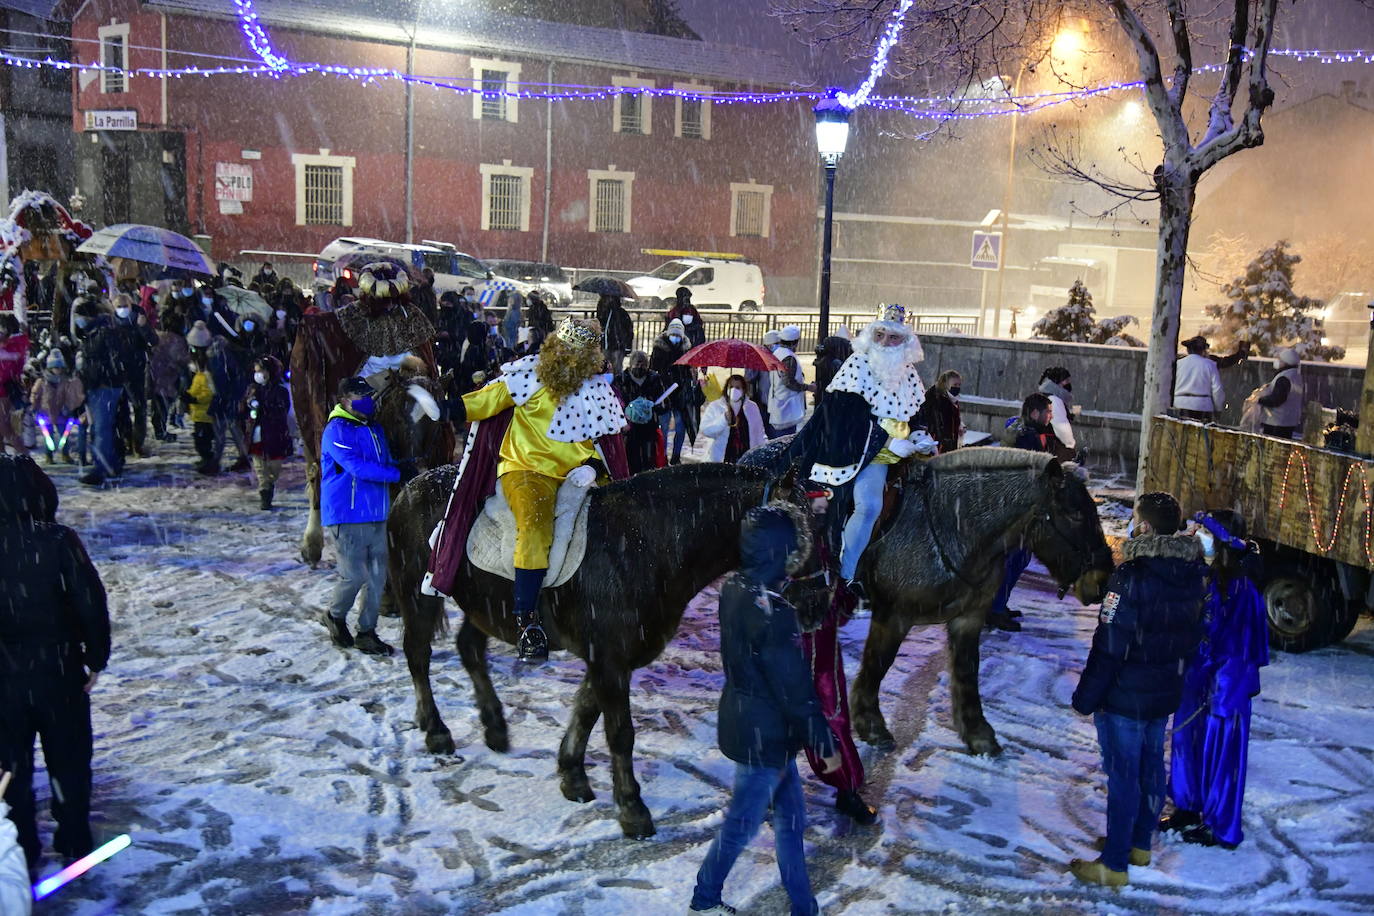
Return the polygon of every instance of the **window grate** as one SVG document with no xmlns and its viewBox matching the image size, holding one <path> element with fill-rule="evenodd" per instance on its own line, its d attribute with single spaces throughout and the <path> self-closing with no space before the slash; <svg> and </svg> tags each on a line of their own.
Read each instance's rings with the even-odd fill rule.
<svg viewBox="0 0 1374 916">
<path fill-rule="evenodd" d="M 488 225 L 491 230 L 521 230 L 521 207 L 523 187 L 523 178 L 518 175 L 501 175 L 497 174 L 490 177 L 489 206 L 489 216 Z"/>
<path fill-rule="evenodd" d="M 481 116 L 483 120 L 507 120 L 507 98 L 504 94 L 507 90 L 507 72 L 503 70 L 483 69 L 482 74 L 482 91 Z"/>
<path fill-rule="evenodd" d="M 698 139 L 704 138 L 703 102 L 698 99 L 681 99 L 681 134 L 683 138 Z"/>
<path fill-rule="evenodd" d="M 765 193 L 758 191 L 737 191 L 735 203 L 735 235 L 746 237 L 763 237 L 765 228 Z"/>
<path fill-rule="evenodd" d="M 102 92 L 107 94 L 112 93 L 122 93 L 126 91 L 126 53 L 125 40 L 122 35 L 113 35 L 102 39 L 102 62 L 104 67 L 109 68 L 102 71 Z"/>
<path fill-rule="evenodd" d="M 622 233 L 626 231 L 626 215 L 625 208 L 626 196 L 625 181 L 617 179 L 597 179 L 595 187 L 595 232 Z"/>
<path fill-rule="evenodd" d="M 304 165 L 305 223 L 309 225 L 342 225 L 344 220 L 343 166 Z"/>
<path fill-rule="evenodd" d="M 628 93 L 620 96 L 619 113 L 620 132 L 628 134 L 643 134 L 643 99 L 641 95 Z"/>
</svg>

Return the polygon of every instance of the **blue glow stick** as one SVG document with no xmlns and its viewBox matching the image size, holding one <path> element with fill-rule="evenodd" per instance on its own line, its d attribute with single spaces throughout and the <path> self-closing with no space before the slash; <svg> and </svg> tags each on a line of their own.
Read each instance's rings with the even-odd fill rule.
<svg viewBox="0 0 1374 916">
<path fill-rule="evenodd" d="M 107 842 L 89 854 L 74 862 L 60 871 L 40 881 L 33 889 L 34 900 L 41 900 L 71 881 L 87 872 L 93 867 L 131 845 L 131 839 L 128 834 L 122 834 Z"/>
</svg>

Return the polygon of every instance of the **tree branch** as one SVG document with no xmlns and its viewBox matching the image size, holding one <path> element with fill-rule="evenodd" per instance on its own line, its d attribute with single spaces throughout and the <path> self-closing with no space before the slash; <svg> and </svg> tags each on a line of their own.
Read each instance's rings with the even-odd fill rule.
<svg viewBox="0 0 1374 916">
<path fill-rule="evenodd" d="M 1259 9 L 1252 35 L 1249 63 L 1249 79 L 1247 105 L 1239 124 L 1215 136 L 1209 135 L 1200 143 L 1193 156 L 1194 173 L 1200 175 L 1218 162 L 1237 151 L 1261 145 L 1264 137 L 1261 125 L 1262 113 L 1273 103 L 1274 94 L 1267 84 L 1267 58 L 1273 35 L 1277 0 L 1256 0 Z M 1244 11 L 1240 11 L 1241 0 L 1237 0 L 1238 14 L 1244 16 Z"/>
<path fill-rule="evenodd" d="M 1213 138 L 1222 135 L 1233 127 L 1231 112 L 1240 83 L 1242 64 L 1244 60 L 1250 0 L 1234 0 L 1229 45 L 1225 70 L 1211 105 L 1207 131 L 1202 141 L 1203 146 Z"/>
<path fill-rule="evenodd" d="M 1175 67 L 1173 80 L 1169 92 L 1173 108 L 1180 108 L 1185 97 L 1193 68 L 1191 43 L 1184 5 L 1184 0 L 1167 0 L 1168 16 L 1178 60 Z M 1246 0 L 1236 0 L 1242 4 Z"/>
<path fill-rule="evenodd" d="M 1182 115 L 1181 104 L 1175 104 L 1164 84 L 1161 64 L 1157 48 L 1148 30 L 1127 0 L 1105 0 L 1107 4 L 1135 49 L 1146 98 L 1165 142 L 1166 160 L 1171 150 L 1190 150 L 1188 131 Z"/>
</svg>

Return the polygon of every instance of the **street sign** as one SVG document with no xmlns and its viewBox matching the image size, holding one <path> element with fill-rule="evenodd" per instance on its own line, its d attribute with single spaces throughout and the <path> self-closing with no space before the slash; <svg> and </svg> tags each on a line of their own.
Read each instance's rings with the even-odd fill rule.
<svg viewBox="0 0 1374 916">
<path fill-rule="evenodd" d="M 137 110 L 104 110 L 100 111 L 84 111 L 84 129 L 88 131 L 136 131 L 138 127 Z"/>
<path fill-rule="evenodd" d="M 215 182 L 216 200 L 223 201 L 252 202 L 253 198 L 253 174 L 251 165 L 237 163 L 217 162 L 215 168 Z"/>
<path fill-rule="evenodd" d="M 972 236 L 972 243 L 970 267 L 979 270 L 998 270 L 1000 265 L 1002 234 L 998 232 L 987 232 L 973 231 Z"/>
</svg>

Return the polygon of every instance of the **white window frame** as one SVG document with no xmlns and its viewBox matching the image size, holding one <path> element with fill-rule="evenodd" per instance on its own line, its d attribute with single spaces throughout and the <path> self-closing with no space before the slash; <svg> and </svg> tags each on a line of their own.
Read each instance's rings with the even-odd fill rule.
<svg viewBox="0 0 1374 916">
<path fill-rule="evenodd" d="M 639 95 L 641 110 L 640 122 L 641 130 L 639 134 L 626 134 L 648 136 L 652 134 L 652 111 L 653 95 Z M 653 79 L 641 78 L 633 76 L 626 77 L 614 76 L 611 83 L 618 88 L 656 88 L 656 83 Z M 621 95 L 616 95 L 612 109 L 612 127 L 614 133 L 621 133 Z"/>
<path fill-rule="evenodd" d="M 712 104 L 710 100 L 702 99 L 700 103 L 701 107 L 701 140 L 708 141 L 711 137 L 711 110 Z M 708 93 L 714 91 L 711 86 L 694 82 L 674 83 L 673 90 L 695 93 Z M 675 136 L 683 139 L 683 105 L 684 99 L 680 96 L 675 96 Z"/>
<path fill-rule="evenodd" d="M 99 48 L 99 65 L 104 68 L 106 59 L 106 49 L 110 39 L 118 37 L 122 41 L 123 57 L 122 68 L 124 72 L 119 74 L 123 88 L 117 91 L 109 89 L 107 80 L 112 74 L 106 70 L 100 70 L 100 94 L 125 94 L 129 92 L 130 50 L 129 46 L 130 24 L 126 23 L 114 23 L 98 28 Z"/>
<path fill-rule="evenodd" d="M 480 227 L 482 231 L 513 231 L 528 232 L 530 227 L 533 167 L 514 167 L 509 160 L 504 160 L 500 165 L 484 163 L 479 165 L 481 177 L 481 222 Z M 518 230 L 492 230 L 490 226 L 491 198 L 491 179 L 494 174 L 521 177 L 520 224 Z"/>
<path fill-rule="evenodd" d="M 739 197 L 742 192 L 759 192 L 763 194 L 763 223 L 761 236 L 746 236 L 768 238 L 771 231 L 771 197 L 774 189 L 772 185 L 765 185 L 753 183 L 730 183 L 731 196 L 730 205 L 730 236 L 737 236 L 737 221 Z"/>
<path fill-rule="evenodd" d="M 473 102 L 473 119 L 478 120 L 497 120 L 483 118 L 482 108 L 483 70 L 501 71 L 506 74 L 506 91 L 511 92 L 519 81 L 522 64 L 494 59 L 470 58 L 475 89 L 472 94 Z M 505 96 L 505 122 L 518 123 L 518 98 L 513 95 Z"/>
<path fill-rule="evenodd" d="M 632 229 L 632 203 L 634 172 L 616 170 L 616 165 L 612 164 L 605 170 L 587 170 L 589 183 L 588 232 L 597 233 L 596 223 L 597 209 L 597 181 L 602 180 L 617 180 L 624 182 L 623 209 L 623 233 L 604 233 L 608 234 L 617 234 L 630 233 Z"/>
<path fill-rule="evenodd" d="M 317 154 L 294 153 L 291 158 L 295 171 L 296 225 L 302 226 L 306 225 L 306 187 L 305 174 L 307 166 L 330 166 L 342 168 L 342 226 L 349 226 L 353 225 L 353 174 L 356 163 L 356 157 L 331 155 L 329 149 L 320 149 Z"/>
</svg>

